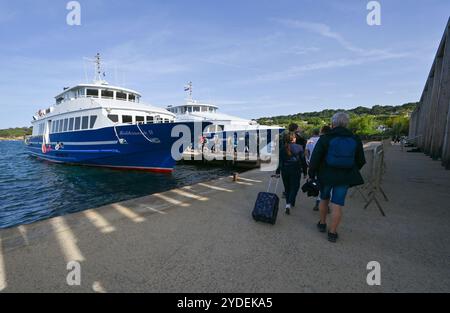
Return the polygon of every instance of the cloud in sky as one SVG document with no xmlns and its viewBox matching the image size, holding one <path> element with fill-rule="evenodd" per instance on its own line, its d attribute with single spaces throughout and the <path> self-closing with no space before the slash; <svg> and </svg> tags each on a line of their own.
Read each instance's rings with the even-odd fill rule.
<svg viewBox="0 0 450 313">
<path fill-rule="evenodd" d="M 345 49 L 352 52 L 365 56 L 370 57 L 372 56 L 377 57 L 386 57 L 386 58 L 399 56 L 397 54 L 393 53 L 388 50 L 372 49 L 364 49 L 356 46 L 346 39 L 339 32 L 332 31 L 331 27 L 323 23 L 317 23 L 298 20 L 293 19 L 273 18 L 271 20 L 287 27 L 292 28 L 302 29 L 319 35 L 323 37 L 329 38 L 334 40 L 338 43 Z"/>
<path fill-rule="evenodd" d="M 374 49 L 364 49 L 356 46 L 346 39 L 339 33 L 331 30 L 331 27 L 322 23 L 314 23 L 297 20 L 289 19 L 272 18 L 270 20 L 289 28 L 300 29 L 317 34 L 321 36 L 335 41 L 346 50 L 352 54 L 352 57 L 327 60 L 300 65 L 293 65 L 285 69 L 277 71 L 271 71 L 249 79 L 243 79 L 235 82 L 235 84 L 252 84 L 260 82 L 267 82 L 291 79 L 305 74 L 309 72 L 323 70 L 341 68 L 366 64 L 385 60 L 408 57 L 411 54 L 403 52 L 393 52 L 388 50 Z M 318 52 L 322 49 L 315 47 L 299 47 L 293 46 L 290 51 L 300 55 Z"/>
<path fill-rule="evenodd" d="M 241 83 L 267 82 L 281 80 L 285 80 L 305 74 L 308 72 L 315 71 L 330 69 L 341 68 L 351 66 L 361 65 L 394 58 L 401 58 L 407 55 L 405 54 L 391 54 L 387 55 L 383 55 L 366 57 L 352 58 L 344 58 L 308 64 L 297 66 L 293 66 L 281 71 L 268 73 L 263 75 L 257 76 L 256 78 L 249 81 L 241 81 Z"/>
</svg>

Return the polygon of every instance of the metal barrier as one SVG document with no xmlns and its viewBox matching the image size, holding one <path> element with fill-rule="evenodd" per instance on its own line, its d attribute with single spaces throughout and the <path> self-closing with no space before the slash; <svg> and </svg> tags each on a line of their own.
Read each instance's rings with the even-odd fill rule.
<svg viewBox="0 0 450 313">
<path fill-rule="evenodd" d="M 364 151 L 367 164 L 361 169 L 361 174 L 365 182 L 364 185 L 356 187 L 354 192 L 349 196 L 352 197 L 357 193 L 361 195 L 365 202 L 364 209 L 367 209 L 372 202 L 374 202 L 383 216 L 386 216 L 378 197 L 381 194 L 385 201 L 389 201 L 387 196 L 382 187 L 382 183 L 383 177 L 386 171 L 385 156 L 385 152 L 389 150 L 391 146 L 390 140 L 381 142 L 371 142 L 365 145 Z"/>
</svg>

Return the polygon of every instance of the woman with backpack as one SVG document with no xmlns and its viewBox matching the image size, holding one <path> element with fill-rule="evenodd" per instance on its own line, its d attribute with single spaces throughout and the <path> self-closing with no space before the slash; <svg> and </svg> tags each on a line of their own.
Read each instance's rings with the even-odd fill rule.
<svg viewBox="0 0 450 313">
<path fill-rule="evenodd" d="M 296 143 L 297 139 L 295 132 L 289 132 L 284 134 L 280 148 L 280 159 L 279 166 L 276 173 L 281 174 L 286 195 L 286 205 L 285 212 L 289 215 L 291 210 L 295 205 L 296 198 L 300 187 L 300 182 L 302 172 L 306 177 L 307 171 L 306 162 L 304 156 L 303 146 Z"/>
<path fill-rule="evenodd" d="M 360 185 L 364 183 L 360 170 L 366 162 L 364 154 L 363 145 L 359 137 L 355 135 L 348 129 L 349 121 L 349 115 L 343 112 L 338 112 L 332 118 L 332 130 L 325 135 L 321 136 L 315 147 L 311 157 L 309 171 L 309 178 L 313 179 L 317 177 L 320 185 L 320 196 L 321 200 L 319 208 L 320 212 L 320 220 L 317 225 L 320 232 L 326 232 L 327 226 L 326 222 L 329 204 L 331 204 L 333 214 L 331 224 L 328 231 L 328 240 L 335 243 L 338 237 L 337 230 L 342 217 L 342 208 L 345 204 L 345 199 L 349 188 L 355 186 Z"/>
</svg>

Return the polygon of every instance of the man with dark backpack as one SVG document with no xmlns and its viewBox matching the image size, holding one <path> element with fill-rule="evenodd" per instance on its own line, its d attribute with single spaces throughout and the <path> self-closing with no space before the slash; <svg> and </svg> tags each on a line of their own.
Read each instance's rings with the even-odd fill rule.
<svg viewBox="0 0 450 313">
<path fill-rule="evenodd" d="M 340 223 L 342 215 L 342 208 L 345 204 L 345 199 L 349 188 L 355 186 L 365 183 L 364 182 L 359 170 L 366 164 L 362 142 L 359 137 L 355 135 L 347 128 L 349 123 L 349 115 L 343 112 L 338 112 L 332 118 L 332 130 L 328 133 L 320 137 L 315 147 L 310 161 L 309 174 L 309 178 L 313 179 L 317 177 L 320 185 L 320 220 L 317 225 L 320 232 L 326 232 L 327 226 L 326 222 L 329 204 L 331 201 L 332 213 L 332 221 L 328 231 L 328 240 L 335 243 L 338 237 L 337 228 Z"/>
</svg>

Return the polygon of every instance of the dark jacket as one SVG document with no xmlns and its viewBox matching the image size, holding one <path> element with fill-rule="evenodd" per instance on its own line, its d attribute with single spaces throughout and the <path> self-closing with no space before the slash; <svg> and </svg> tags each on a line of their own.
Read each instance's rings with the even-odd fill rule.
<svg viewBox="0 0 450 313">
<path fill-rule="evenodd" d="M 307 167 L 304 152 L 303 146 L 296 144 L 291 144 L 291 156 L 288 155 L 284 144 L 280 146 L 279 161 L 279 165 L 277 171 L 278 175 L 282 170 L 298 170 L 306 175 L 307 171 Z"/>
<path fill-rule="evenodd" d="M 313 178 L 317 177 L 321 185 L 327 185 L 336 186 L 343 185 L 356 186 L 365 183 L 359 171 L 363 167 L 366 162 L 364 154 L 363 145 L 359 137 L 355 135 L 348 129 L 342 127 L 338 127 L 333 129 L 328 133 L 320 137 L 320 138 L 316 145 L 311 158 L 309 172 L 309 176 Z M 355 155 L 355 165 L 350 169 L 334 168 L 329 166 L 326 162 L 326 158 L 330 141 L 332 139 L 336 137 L 340 137 L 343 136 L 351 136 L 356 140 L 357 144 Z"/>
</svg>

